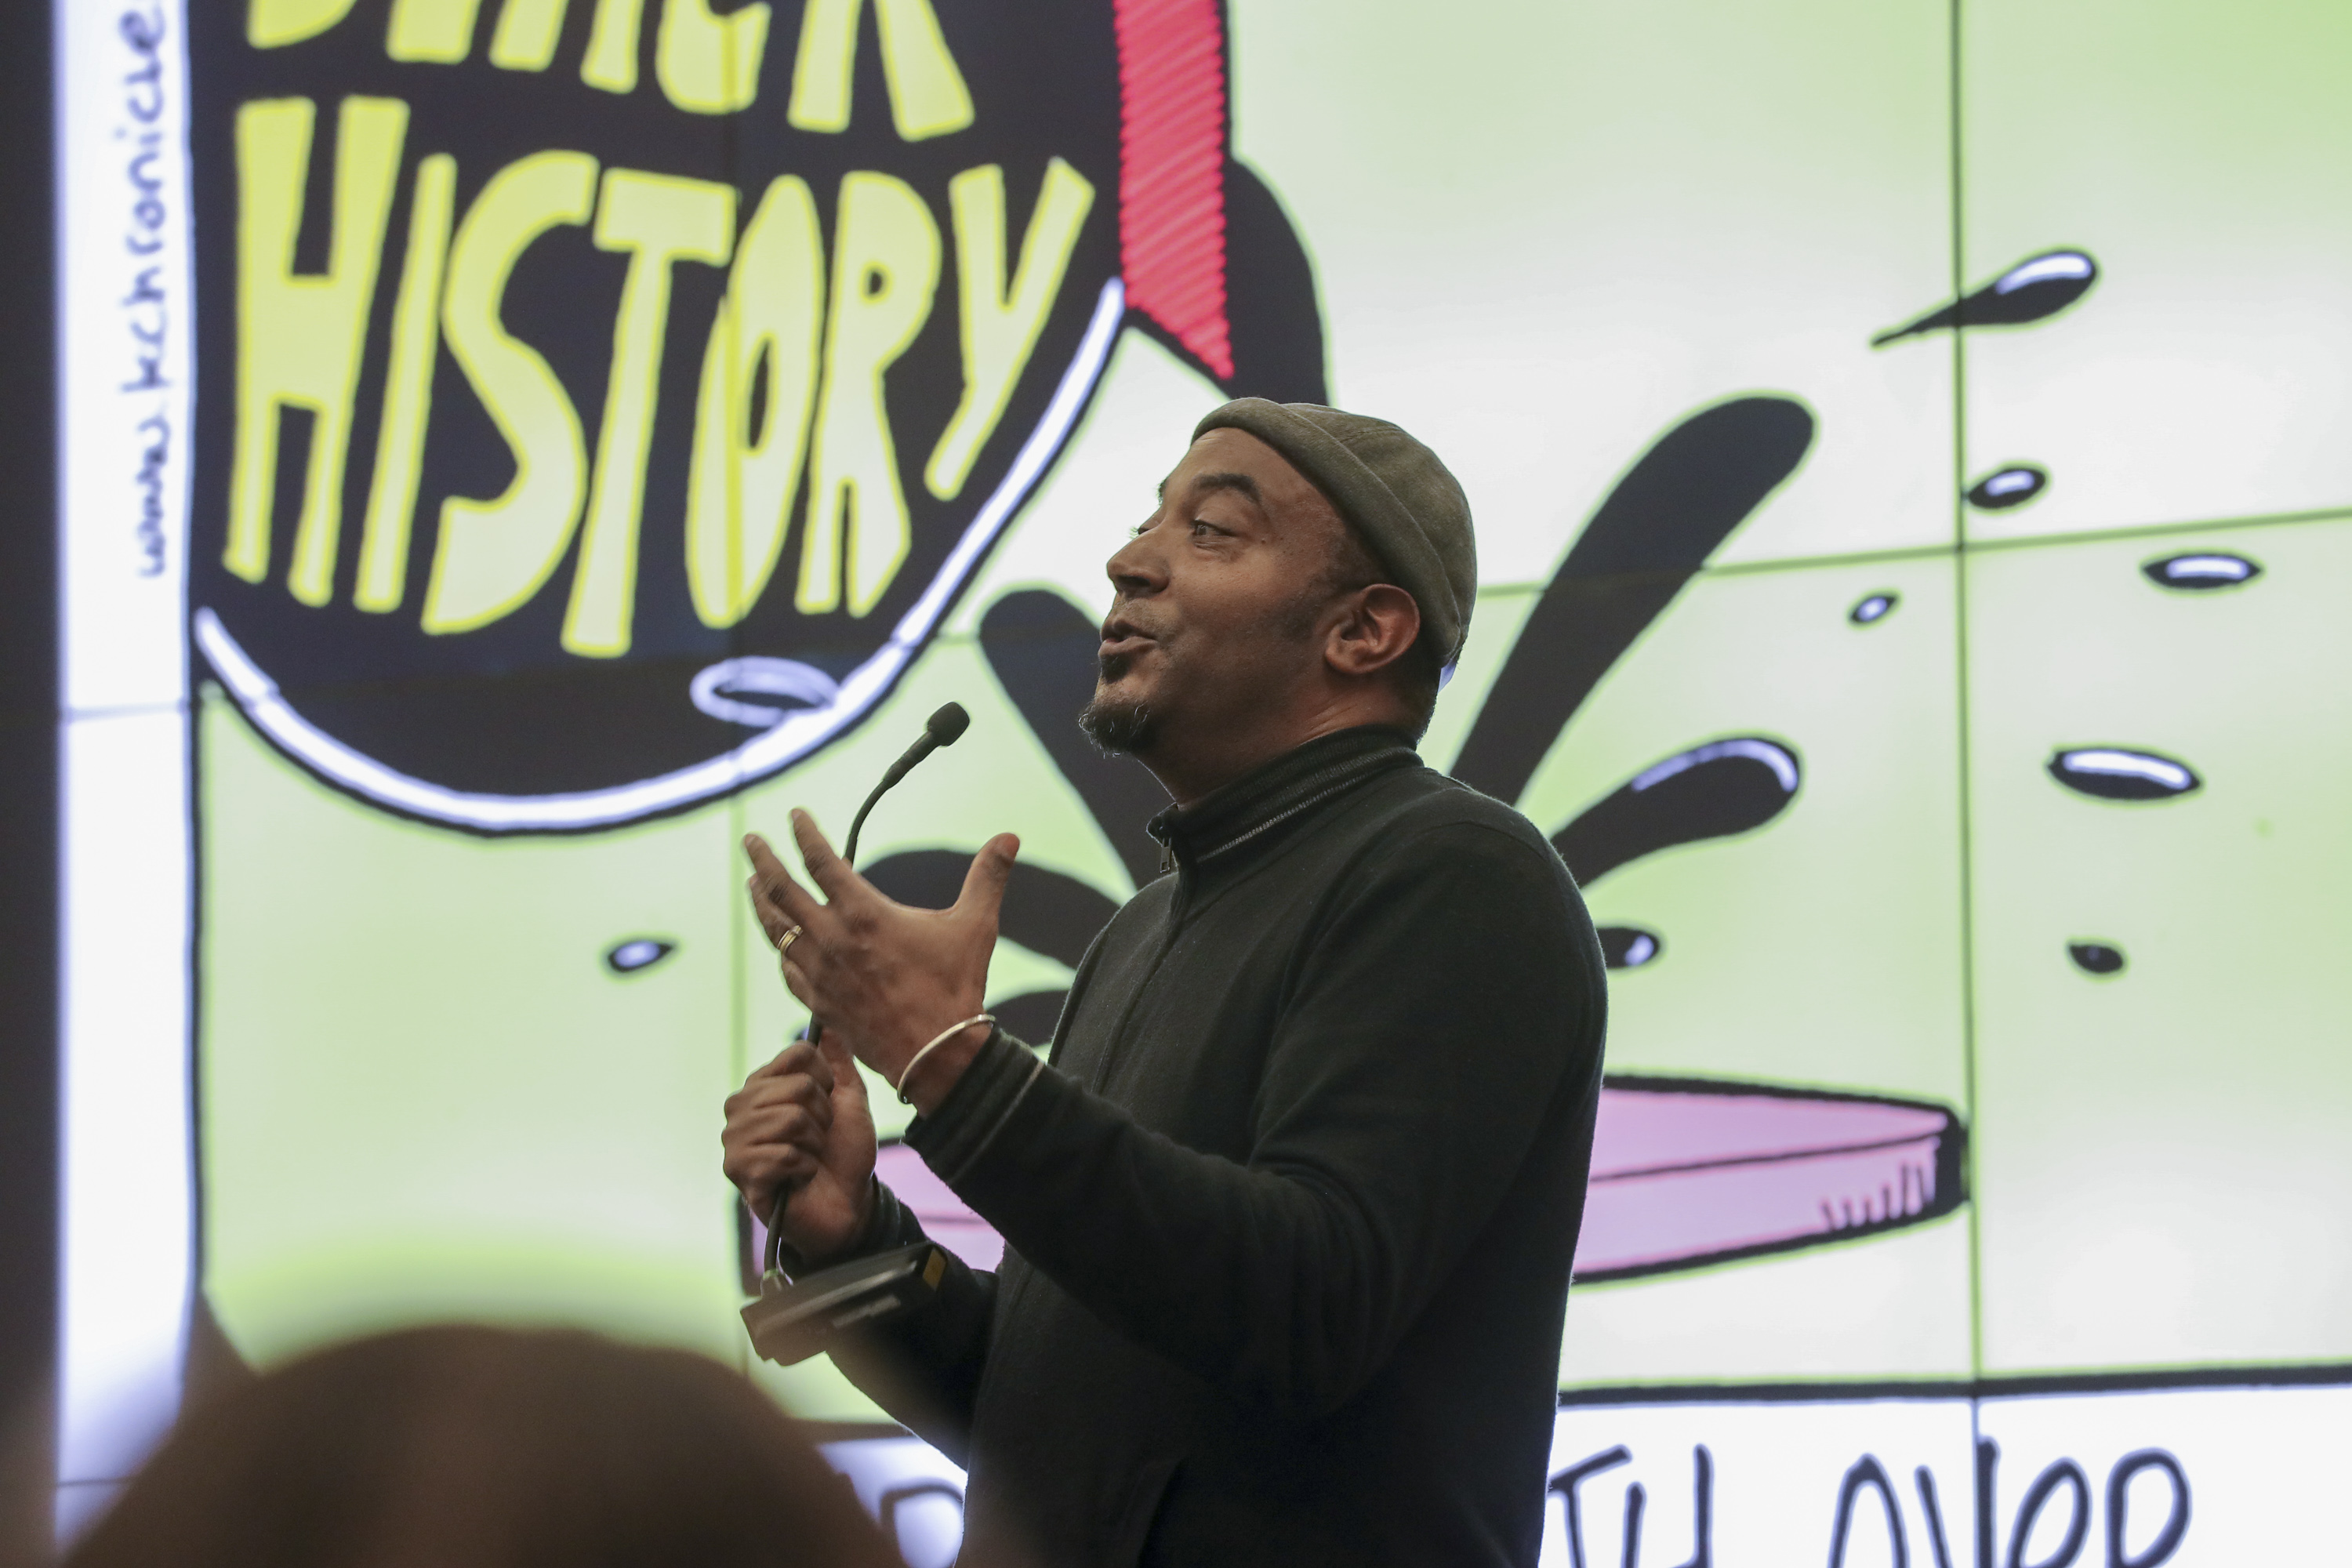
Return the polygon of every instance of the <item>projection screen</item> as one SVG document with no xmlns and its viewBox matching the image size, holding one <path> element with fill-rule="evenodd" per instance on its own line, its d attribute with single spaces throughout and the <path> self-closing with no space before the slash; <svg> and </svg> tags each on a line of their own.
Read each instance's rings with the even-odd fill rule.
<svg viewBox="0 0 2352 1568">
<path fill-rule="evenodd" d="M 737 1317 L 759 1238 L 718 1170 L 719 1101 L 803 1024 L 742 905 L 738 839 L 803 805 L 835 828 L 939 702 L 965 703 L 972 733 L 877 811 L 862 858 L 898 897 L 941 901 L 987 836 L 1022 836 L 990 1005 L 1041 1046 L 1090 935 L 1158 866 L 1150 779 L 1076 732 L 1111 552 L 1205 409 L 1238 394 L 1333 403 L 1399 420 L 1446 457 L 1477 515 L 1482 596 L 1423 754 L 1553 833 L 1602 928 L 1612 980 L 1608 1084 L 1561 1361 L 1546 1563 L 1744 1562 L 2132 1568 L 2308 1558 L 2327 1538 L 2352 1371 L 2352 971 L 2339 969 L 2352 842 L 2335 764 L 2352 760 L 2352 440 L 2351 9 L 2315 2 L 1834 0 L 1410 5 L 1380 0 L 306 0 L 59 4 L 66 1143 L 61 1518 L 100 1508 L 195 1385 L 349 1334 L 446 1316 L 572 1324 L 749 1361 Z M 918 1564 L 952 1553 L 961 1478 L 820 1362 L 750 1373 L 807 1419 Z M 895 1142 L 883 1168 L 940 1238 L 982 1262 L 1003 1244 Z"/>
</svg>

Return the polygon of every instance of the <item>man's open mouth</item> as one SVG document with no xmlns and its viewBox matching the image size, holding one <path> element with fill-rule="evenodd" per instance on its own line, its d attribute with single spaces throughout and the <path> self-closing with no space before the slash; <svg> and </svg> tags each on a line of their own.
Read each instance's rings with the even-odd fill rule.
<svg viewBox="0 0 2352 1568">
<path fill-rule="evenodd" d="M 1098 656 L 1105 660 L 1130 656 L 1156 640 L 1133 623 L 1122 618 L 1116 618 L 1105 623 L 1102 632 Z"/>
</svg>

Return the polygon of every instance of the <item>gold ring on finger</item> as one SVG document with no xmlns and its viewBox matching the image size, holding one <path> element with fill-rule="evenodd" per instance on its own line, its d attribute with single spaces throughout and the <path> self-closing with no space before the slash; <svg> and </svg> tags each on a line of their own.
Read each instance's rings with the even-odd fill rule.
<svg viewBox="0 0 2352 1568">
<path fill-rule="evenodd" d="M 804 933 L 802 926 L 795 924 L 787 931 L 778 941 L 777 945 L 780 956 L 788 957 L 792 945 Z"/>
</svg>

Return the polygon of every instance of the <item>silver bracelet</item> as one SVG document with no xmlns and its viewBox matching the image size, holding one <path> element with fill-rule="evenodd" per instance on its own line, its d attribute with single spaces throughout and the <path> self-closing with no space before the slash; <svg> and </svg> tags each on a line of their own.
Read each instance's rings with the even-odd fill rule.
<svg viewBox="0 0 2352 1568">
<path fill-rule="evenodd" d="M 982 1012 L 951 1026 L 918 1050 L 908 1060 L 894 1088 L 901 1104 L 909 1105 L 913 1103 L 903 1088 L 916 1068 L 929 1053 L 971 1026 L 983 1024 L 993 1026 L 996 1020 L 992 1013 Z"/>
</svg>

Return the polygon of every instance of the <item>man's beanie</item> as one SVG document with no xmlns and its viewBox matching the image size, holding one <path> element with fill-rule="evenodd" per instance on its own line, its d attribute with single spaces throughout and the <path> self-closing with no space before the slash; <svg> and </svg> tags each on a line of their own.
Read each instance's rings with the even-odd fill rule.
<svg viewBox="0 0 2352 1568">
<path fill-rule="evenodd" d="M 1251 396 L 1228 403 L 1206 416 L 1195 428 L 1194 438 L 1216 427 L 1234 427 L 1253 435 L 1276 450 L 1321 491 L 1345 521 L 1358 530 L 1400 586 L 1412 595 L 1422 616 L 1422 634 L 1442 667 L 1452 664 L 1463 647 L 1472 613 L 1476 580 L 1475 547 L 1468 503 L 1459 484 L 1433 451 L 1391 423 L 1314 404 L 1280 404 Z"/>
</svg>

